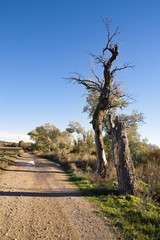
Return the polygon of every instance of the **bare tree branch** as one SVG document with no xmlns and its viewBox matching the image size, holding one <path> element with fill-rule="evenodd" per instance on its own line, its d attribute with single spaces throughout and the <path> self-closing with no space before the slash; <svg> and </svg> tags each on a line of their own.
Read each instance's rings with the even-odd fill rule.
<svg viewBox="0 0 160 240">
<path fill-rule="evenodd" d="M 95 91 L 101 92 L 101 87 L 98 83 L 91 79 L 85 79 L 81 74 L 77 73 L 72 73 L 78 76 L 76 77 L 72 77 L 72 76 L 68 78 L 64 78 L 67 79 L 71 82 L 75 82 L 79 84 L 83 85 L 88 89 L 97 90 Z"/>
<path fill-rule="evenodd" d="M 118 45 L 114 43 L 116 42 L 113 40 L 115 36 L 121 33 L 122 32 L 118 31 L 119 27 L 118 26 L 112 35 L 110 33 L 110 25 L 112 20 L 110 18 L 109 22 L 107 18 L 104 19 L 103 17 L 102 20 L 104 23 L 107 29 L 107 37 L 108 37 L 106 46 L 103 50 L 103 56 L 106 50 L 109 50 L 113 55 L 114 51 L 114 47 L 113 46 Z"/>
<path fill-rule="evenodd" d="M 113 46 L 115 47 L 110 50 L 109 48 L 108 51 L 109 49 L 112 53 L 112 55 L 105 66 L 105 69 L 109 69 L 107 70 L 110 71 L 112 64 L 116 59 L 119 54 L 118 44 L 117 46 L 117 44 Z"/>
<path fill-rule="evenodd" d="M 117 67 L 112 70 L 111 74 L 113 74 L 117 71 L 120 71 L 125 69 L 130 68 L 134 69 L 135 65 L 130 65 L 129 63 L 125 63 L 122 67 Z"/>
<path fill-rule="evenodd" d="M 90 65 L 90 69 L 95 78 L 97 79 L 98 83 L 102 85 L 102 80 L 100 80 L 98 76 L 96 74 L 92 65 Z"/>
<path fill-rule="evenodd" d="M 90 56 L 94 58 L 96 63 L 98 64 L 101 63 L 103 64 L 104 67 L 106 63 L 106 59 L 104 58 L 105 57 L 100 55 L 98 56 L 90 52 Z"/>
</svg>

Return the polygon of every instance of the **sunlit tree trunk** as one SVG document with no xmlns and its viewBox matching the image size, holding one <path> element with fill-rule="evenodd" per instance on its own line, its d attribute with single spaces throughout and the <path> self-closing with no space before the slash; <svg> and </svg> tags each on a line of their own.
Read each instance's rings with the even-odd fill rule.
<svg viewBox="0 0 160 240">
<path fill-rule="evenodd" d="M 118 183 L 118 189 L 120 193 L 125 193 L 134 194 L 135 188 L 135 180 L 136 182 L 135 175 L 134 166 L 131 157 L 128 142 L 127 134 L 125 124 L 125 122 L 120 122 L 117 116 L 114 120 L 111 116 L 110 118 L 111 130 L 112 138 L 114 153 L 115 167 L 116 167 Z"/>
<path fill-rule="evenodd" d="M 103 111 L 100 111 L 99 106 L 100 105 L 98 105 L 96 110 L 93 116 L 93 120 L 92 122 L 93 128 L 95 132 L 95 141 L 97 157 L 97 169 L 99 174 L 103 177 L 105 177 L 106 173 L 107 163 L 106 157 L 104 149 L 103 137 L 102 130 L 102 123 Z"/>
</svg>

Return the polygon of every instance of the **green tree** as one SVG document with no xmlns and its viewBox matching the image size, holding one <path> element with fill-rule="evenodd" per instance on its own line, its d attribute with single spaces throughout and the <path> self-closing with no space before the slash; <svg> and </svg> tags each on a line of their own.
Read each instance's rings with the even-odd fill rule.
<svg viewBox="0 0 160 240">
<path fill-rule="evenodd" d="M 51 125 L 48 123 L 43 126 L 38 127 L 34 130 L 28 133 L 31 139 L 35 141 L 36 147 L 37 149 L 42 151 L 45 152 L 49 152 L 54 151 L 56 152 L 61 151 L 65 151 L 65 149 L 69 149 L 69 148 L 71 144 L 70 134 L 66 132 L 61 132 L 55 125 Z"/>
<path fill-rule="evenodd" d="M 77 134 L 73 141 L 73 148 L 72 152 L 78 152 L 76 153 L 83 152 L 91 153 L 95 151 L 94 135 L 93 131 L 85 131 L 84 129 L 79 122 L 77 122 L 71 121 L 69 124 L 67 129 L 66 130 L 67 132 L 72 134 L 75 133 Z"/>
<path fill-rule="evenodd" d="M 131 115 L 123 114 L 118 114 L 120 120 L 126 122 L 127 134 L 132 158 L 134 162 L 135 165 L 139 162 L 137 161 L 142 161 L 142 156 L 143 154 L 145 159 L 143 148 L 145 149 L 145 144 L 147 144 L 146 140 L 141 141 L 140 135 L 138 132 L 138 128 L 140 124 L 144 123 L 144 118 L 143 113 L 142 113 L 137 110 L 133 110 Z M 116 108 L 113 108 L 106 112 L 103 117 L 103 121 L 102 123 L 104 135 L 104 148 L 107 156 L 107 160 L 109 161 L 113 161 L 113 157 L 112 142 L 110 134 L 109 114 L 115 114 L 116 112 Z M 83 111 L 88 113 L 89 117 L 91 118 L 96 108 L 97 103 L 97 99 L 98 93 L 94 91 L 90 90 L 89 89 L 89 94 L 87 94 L 86 99 L 86 105 L 83 110 Z M 128 103 L 126 102 L 124 107 L 127 107 Z"/>
<path fill-rule="evenodd" d="M 24 141 L 22 140 L 20 141 L 19 142 L 19 147 L 22 147 L 23 149 Z"/>
</svg>

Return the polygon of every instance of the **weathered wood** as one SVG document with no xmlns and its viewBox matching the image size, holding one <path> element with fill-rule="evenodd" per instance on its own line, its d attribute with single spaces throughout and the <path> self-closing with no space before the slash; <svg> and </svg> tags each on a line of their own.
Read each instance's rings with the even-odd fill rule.
<svg viewBox="0 0 160 240">
<path fill-rule="evenodd" d="M 123 194 L 124 193 L 134 194 L 135 188 L 135 180 L 136 182 L 135 175 L 134 166 L 131 157 L 128 142 L 127 134 L 126 129 L 125 122 L 121 122 L 118 118 L 119 117 L 114 117 L 114 118 L 110 116 L 111 133 L 112 137 L 113 147 L 114 151 L 114 155 L 115 165 L 117 173 L 118 184 L 118 188 L 119 192 Z"/>
<path fill-rule="evenodd" d="M 95 113 L 93 118 L 92 125 L 93 123 L 93 128 L 95 132 L 95 142 L 97 157 L 97 169 L 99 174 L 103 177 L 105 177 L 107 168 L 107 162 L 105 153 L 104 148 L 103 138 L 102 131 L 102 115 L 98 110 L 97 115 L 95 111 Z M 96 117 L 95 115 L 96 114 Z"/>
</svg>

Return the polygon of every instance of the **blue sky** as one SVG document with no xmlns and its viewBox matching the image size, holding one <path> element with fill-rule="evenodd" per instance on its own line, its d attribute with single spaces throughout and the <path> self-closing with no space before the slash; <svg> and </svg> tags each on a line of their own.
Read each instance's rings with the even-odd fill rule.
<svg viewBox="0 0 160 240">
<path fill-rule="evenodd" d="M 120 47 L 119 62 L 122 63 L 129 61 L 136 65 L 135 70 L 128 69 L 119 73 L 117 79 L 125 80 L 125 86 L 130 94 L 136 95 L 136 103 L 133 104 L 124 112 L 131 113 L 132 109 L 137 109 L 144 113 L 146 123 L 139 130 L 143 138 L 147 137 L 152 144 L 156 144 L 160 146 L 160 126 L 159 128 L 160 116 L 159 106 L 160 100 L 160 60 L 160 50 L 159 46 L 160 40 L 160 13 L 159 15 L 160 4 L 160 0 L 143 0 L 139 1 L 115 0 L 111 1 L 105 0 L 83 0 L 79 1 L 67 0 L 0 0 L 0 7 L 0 107 L 1 111 L 0 124 L 0 140 L 15 141 L 24 140 L 28 140 L 26 134 L 35 128 L 48 122 L 55 125 L 64 131 L 70 121 L 78 121 L 87 129 L 91 128 L 87 114 L 81 113 L 85 104 L 85 97 L 82 97 L 85 93 L 83 86 L 67 84 L 63 77 L 68 77 L 70 72 L 79 72 L 87 77 L 91 76 L 88 61 L 90 61 L 89 51 L 98 54 L 104 48 L 106 41 L 106 29 L 100 17 L 112 18 L 112 27 L 113 31 L 118 25 L 122 33 L 118 39 Z"/>
</svg>

